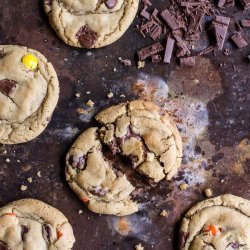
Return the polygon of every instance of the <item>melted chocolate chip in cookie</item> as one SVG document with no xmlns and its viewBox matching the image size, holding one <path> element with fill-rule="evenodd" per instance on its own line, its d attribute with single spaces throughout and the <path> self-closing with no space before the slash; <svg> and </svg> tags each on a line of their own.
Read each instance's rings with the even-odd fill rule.
<svg viewBox="0 0 250 250">
<path fill-rule="evenodd" d="M 70 155 L 69 162 L 69 163 L 72 167 L 73 168 L 74 168 L 78 169 L 83 170 L 85 166 L 85 157 L 77 155 L 72 155 L 71 157 Z"/>
<path fill-rule="evenodd" d="M 97 39 L 97 33 L 92 30 L 86 25 L 82 27 L 81 27 L 79 31 L 77 32 L 76 37 L 79 41 L 82 46 L 82 47 L 87 48 L 92 48 L 94 45 Z"/>
<path fill-rule="evenodd" d="M 0 93 L 1 91 L 4 95 L 9 96 L 11 95 L 9 94 L 12 94 L 16 87 L 17 84 L 18 83 L 12 80 L 6 79 L 2 79 L 4 80 L 0 80 Z"/>
<path fill-rule="evenodd" d="M 112 9 L 116 6 L 117 2 L 117 0 L 105 0 L 105 4 L 108 9 Z"/>
<path fill-rule="evenodd" d="M 25 225 L 22 225 L 21 228 L 21 237 L 23 241 L 25 239 L 25 235 L 29 232 L 29 227 Z"/>
<path fill-rule="evenodd" d="M 46 237 L 49 242 L 50 242 L 50 239 L 52 235 L 51 229 L 49 225 L 47 224 L 46 224 L 43 226 L 46 233 Z"/>
<path fill-rule="evenodd" d="M 0 250 L 11 250 L 9 246 L 4 242 L 2 241 L 0 241 Z"/>
</svg>

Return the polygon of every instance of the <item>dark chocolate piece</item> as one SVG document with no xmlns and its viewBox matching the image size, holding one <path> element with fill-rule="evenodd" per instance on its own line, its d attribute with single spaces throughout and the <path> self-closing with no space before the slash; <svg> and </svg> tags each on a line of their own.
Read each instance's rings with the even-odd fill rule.
<svg viewBox="0 0 250 250">
<path fill-rule="evenodd" d="M 97 196 L 105 196 L 106 195 L 108 191 L 104 189 L 101 187 L 96 187 L 90 192 L 93 194 Z"/>
<path fill-rule="evenodd" d="M 216 50 L 217 46 L 213 45 L 211 45 L 209 46 L 200 52 L 199 51 L 198 56 L 205 55 Z"/>
<path fill-rule="evenodd" d="M 161 56 L 157 54 L 152 56 L 151 55 L 152 63 L 157 64 L 161 62 Z"/>
<path fill-rule="evenodd" d="M 242 33 L 240 32 L 238 32 L 234 34 L 231 38 L 235 44 L 236 44 L 238 48 L 242 48 L 248 45 L 247 41 L 246 41 L 242 35 Z"/>
<path fill-rule="evenodd" d="M 192 19 L 188 28 L 188 30 L 190 33 L 194 33 L 198 31 L 199 28 L 202 23 L 202 22 L 204 15 L 204 11 L 202 10 L 197 10 L 196 15 L 194 15 Z"/>
<path fill-rule="evenodd" d="M 21 225 L 21 237 L 24 242 L 25 237 L 25 233 L 26 235 L 29 231 L 29 227 L 25 225 Z"/>
<path fill-rule="evenodd" d="M 85 166 L 85 158 L 84 156 L 72 155 L 71 155 L 69 159 L 69 164 L 73 167 L 71 168 L 75 168 L 78 169 L 83 170 Z"/>
<path fill-rule="evenodd" d="M 151 13 L 147 12 L 147 6 L 144 6 L 143 10 L 140 12 L 140 15 L 145 18 L 145 19 L 150 20 L 151 15 L 149 14 Z"/>
<path fill-rule="evenodd" d="M 195 66 L 195 57 L 187 57 L 185 58 L 180 58 L 180 66 L 183 67 L 191 67 Z"/>
<path fill-rule="evenodd" d="M 145 48 L 144 48 L 137 52 L 138 56 L 140 61 L 142 61 L 149 57 L 158 53 L 163 50 L 164 50 L 163 46 L 158 42 L 154 44 Z"/>
<path fill-rule="evenodd" d="M 184 49 L 187 55 L 190 55 L 191 53 L 188 47 L 187 46 L 186 42 L 183 40 L 182 39 L 179 35 L 173 35 L 176 40 L 177 41 L 179 46 L 183 49 Z"/>
<path fill-rule="evenodd" d="M 242 26 L 245 27 L 250 28 L 250 19 L 243 19 L 241 22 Z"/>
<path fill-rule="evenodd" d="M 81 27 L 79 31 L 77 32 L 76 37 L 79 41 L 82 47 L 87 48 L 92 48 L 94 45 L 97 39 L 97 33 L 92 30 L 86 25 L 82 27 Z"/>
<path fill-rule="evenodd" d="M 171 14 L 167 8 L 166 11 L 165 9 L 162 13 L 161 11 L 161 16 L 163 19 L 172 30 L 175 30 L 180 28 L 178 24 L 174 18 Z"/>
<path fill-rule="evenodd" d="M 244 8 L 244 10 L 246 10 L 250 9 L 250 0 L 241 0 L 241 2 Z"/>
<path fill-rule="evenodd" d="M 119 61 L 125 66 L 131 66 L 132 64 L 131 60 L 127 59 L 118 58 Z"/>
<path fill-rule="evenodd" d="M 229 243 L 227 247 L 229 247 L 229 246 L 233 248 L 234 249 L 238 249 L 243 246 L 245 245 L 241 244 L 237 243 L 239 242 L 232 242 L 230 243 Z"/>
<path fill-rule="evenodd" d="M 18 83 L 12 80 L 6 79 L 2 79 L 4 80 L 0 80 L 0 92 L 7 96 L 9 96 L 13 93 L 16 88 L 17 84 Z"/>
<path fill-rule="evenodd" d="M 148 5 L 151 6 L 153 4 L 149 1 L 151 0 L 142 0 L 142 2 L 144 5 Z"/>
<path fill-rule="evenodd" d="M 224 45 L 225 40 L 228 28 L 230 22 L 230 18 L 229 17 L 219 16 L 215 16 L 215 18 L 212 24 L 212 27 L 214 30 L 216 40 L 217 48 L 220 50 L 222 50 Z"/>
<path fill-rule="evenodd" d="M 174 46 L 175 40 L 169 37 L 168 37 L 166 45 L 165 53 L 164 58 L 164 63 L 170 63 L 170 61 L 172 57 Z"/>
<path fill-rule="evenodd" d="M 5 242 L 1 241 L 0 242 L 0 250 L 11 250 L 11 249 Z"/>
<path fill-rule="evenodd" d="M 105 0 L 105 4 L 108 9 L 112 9 L 116 6 L 117 2 L 117 0 Z"/>
</svg>

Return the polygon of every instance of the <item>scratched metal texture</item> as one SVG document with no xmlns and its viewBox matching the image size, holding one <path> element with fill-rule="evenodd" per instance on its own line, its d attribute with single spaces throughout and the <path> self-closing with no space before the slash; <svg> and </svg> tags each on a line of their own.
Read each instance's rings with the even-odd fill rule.
<svg viewBox="0 0 250 250">
<path fill-rule="evenodd" d="M 118 61 L 118 57 L 127 58 L 133 60 L 135 51 L 151 43 L 150 39 L 143 39 L 134 28 L 138 18 L 119 41 L 107 47 L 95 50 L 75 49 L 64 44 L 49 26 L 47 18 L 43 11 L 41 1 L 21 0 L 0 0 L 0 43 L 24 45 L 42 52 L 53 64 L 58 74 L 61 88 L 60 99 L 50 124 L 43 134 L 34 140 L 25 144 L 9 146 L 0 146 L 0 206 L 11 201 L 28 197 L 36 198 L 48 203 L 61 210 L 68 218 L 73 227 L 76 238 L 75 250 L 133 249 L 136 244 L 141 243 L 147 249 L 177 249 L 177 234 L 181 218 L 192 205 L 204 199 L 203 191 L 207 188 L 212 188 L 214 196 L 226 193 L 230 193 L 250 199 L 250 77 L 250 65 L 246 58 L 250 51 L 250 45 L 240 50 L 235 48 L 229 41 L 224 47 L 230 48 L 231 54 L 226 57 L 221 52 L 198 59 L 195 69 L 180 69 L 174 58 L 170 65 L 154 65 L 148 61 L 143 69 L 122 66 Z M 136 197 L 141 207 L 141 211 L 134 215 L 122 218 L 94 214 L 87 210 L 70 189 L 64 179 L 64 156 L 79 133 L 95 123 L 93 117 L 100 110 L 113 104 L 137 98 L 153 100 L 173 115 L 182 134 L 184 145 L 184 157 L 182 167 L 173 180 L 163 181 L 157 186 L 150 186 L 142 180 L 140 176 L 132 171 L 127 174 L 137 188 Z M 227 15 L 232 18 L 228 34 L 233 34 L 234 28 L 233 21 L 249 16 L 249 12 L 243 12 L 240 6 L 227 9 Z M 159 9 L 163 9 L 167 1 L 154 0 L 155 4 Z M 86 108 L 85 103 L 90 99 L 95 102 L 94 108 Z M 160 217 L 159 213 L 165 208 L 168 212 L 168 218 Z M 188 188 L 181 192 L 178 186 L 184 182 L 188 184 Z M 23 192 L 19 190 L 21 184 L 28 185 L 28 190 Z M 75 110 L 81 107 L 85 112 L 79 116 Z M 197 45 L 197 49 L 205 48 L 206 41 Z M 250 41 L 250 30 L 244 30 L 246 37 Z M 112 90 L 114 97 L 109 99 L 105 96 Z M 122 166 L 121 160 L 116 158 L 116 166 Z M 33 182 L 28 184 L 27 177 L 33 177 Z M 81 93 L 80 99 L 75 97 L 75 93 Z M 82 214 L 78 215 L 78 210 L 83 210 Z M 36 176 L 39 170 L 42 177 Z M 5 161 L 10 158 L 10 163 Z"/>
</svg>

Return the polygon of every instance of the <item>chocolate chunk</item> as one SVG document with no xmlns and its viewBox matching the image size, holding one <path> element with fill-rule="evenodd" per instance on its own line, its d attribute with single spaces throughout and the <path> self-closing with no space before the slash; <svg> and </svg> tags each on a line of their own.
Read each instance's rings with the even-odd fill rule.
<svg viewBox="0 0 250 250">
<path fill-rule="evenodd" d="M 250 0 L 241 0 L 241 2 L 244 8 L 244 10 L 248 10 L 250 7 Z"/>
<path fill-rule="evenodd" d="M 145 18 L 145 19 L 150 20 L 151 15 L 149 14 L 151 13 L 147 12 L 147 6 L 145 6 L 141 12 L 140 15 Z"/>
<path fill-rule="evenodd" d="M 188 57 L 186 58 L 180 58 L 180 66 L 183 67 L 191 67 L 195 66 L 195 57 Z"/>
<path fill-rule="evenodd" d="M 225 40 L 228 28 L 230 22 L 230 18 L 222 16 L 215 16 L 215 18 L 212 24 L 212 27 L 214 30 L 216 40 L 217 48 L 220 50 L 222 50 L 224 45 Z"/>
<path fill-rule="evenodd" d="M 105 0 L 105 4 L 107 8 L 112 9 L 116 6 L 117 2 L 117 0 Z"/>
<path fill-rule="evenodd" d="M 244 38 L 243 37 L 241 32 L 238 32 L 234 34 L 231 38 L 235 44 L 236 44 L 238 48 L 242 48 L 248 45 L 248 44 Z"/>
<path fill-rule="evenodd" d="M 46 235 L 47 240 L 50 241 L 52 234 L 50 226 L 48 224 L 44 224 L 46 225 L 43 225 Z"/>
<path fill-rule="evenodd" d="M 132 64 L 131 60 L 127 59 L 122 59 L 121 57 L 117 59 L 124 65 L 127 66 L 131 66 Z"/>
<path fill-rule="evenodd" d="M 163 46 L 158 42 L 154 44 L 145 48 L 144 48 L 137 52 L 138 56 L 140 61 L 142 61 L 149 57 L 158 53 L 163 50 L 164 50 Z"/>
<path fill-rule="evenodd" d="M 250 28 L 250 19 L 243 19 L 241 22 L 242 26 L 245 27 Z"/>
<path fill-rule="evenodd" d="M 75 168 L 78 169 L 83 170 L 85 166 L 85 157 L 83 156 L 75 155 L 71 155 L 69 159 L 69 164 L 73 167 L 71 168 Z"/>
<path fill-rule="evenodd" d="M 186 55 L 186 51 L 184 50 L 185 49 L 179 48 L 176 53 L 176 57 L 178 58 L 183 57 Z"/>
<path fill-rule="evenodd" d="M 142 0 L 142 2 L 145 6 L 146 5 L 152 6 L 152 2 L 151 4 L 150 0 Z"/>
<path fill-rule="evenodd" d="M 13 93 L 16 88 L 17 82 L 16 82 L 12 80 L 6 79 L 2 79 L 4 80 L 0 80 L 0 93 L 1 91 L 4 95 L 9 96 Z"/>
<path fill-rule="evenodd" d="M 174 46 L 175 40 L 169 37 L 168 37 L 166 45 L 165 53 L 164 58 L 164 63 L 170 63 L 170 61 L 172 57 Z"/>
<path fill-rule="evenodd" d="M 104 189 L 101 187 L 96 187 L 90 192 L 93 194 L 97 196 L 105 196 L 106 195 L 108 191 Z"/>
<path fill-rule="evenodd" d="M 152 63 L 157 64 L 161 62 L 161 56 L 157 54 L 152 56 L 151 55 Z"/>
<path fill-rule="evenodd" d="M 177 41 L 179 46 L 184 50 L 186 51 L 184 52 L 188 55 L 192 54 L 191 53 L 187 46 L 186 42 L 183 40 L 182 39 L 179 35 L 173 35 L 176 40 Z"/>
<path fill-rule="evenodd" d="M 205 55 L 216 50 L 217 46 L 213 45 L 211 45 L 209 46 L 200 52 L 199 51 L 198 56 Z"/>
<path fill-rule="evenodd" d="M 226 2 L 226 0 L 219 0 L 218 5 L 219 8 L 223 8 L 225 6 Z"/>
<path fill-rule="evenodd" d="M 161 16 L 163 19 L 172 30 L 175 30 L 180 28 L 178 24 L 174 18 L 173 16 L 172 18 L 172 16 L 168 9 L 164 10 L 162 13 L 161 11 Z"/>
<path fill-rule="evenodd" d="M 86 25 L 82 27 L 81 27 L 79 31 L 77 32 L 76 37 L 79 41 L 82 47 L 87 48 L 92 48 L 96 42 L 97 38 L 97 33 L 92 30 Z"/>
<path fill-rule="evenodd" d="M 25 225 L 21 225 L 21 237 L 24 242 L 25 237 L 25 233 L 26 235 L 29 231 L 29 227 Z"/>
<path fill-rule="evenodd" d="M 229 243 L 227 247 L 229 247 L 229 246 L 233 248 L 234 249 L 238 249 L 243 246 L 245 245 L 241 244 L 237 243 L 239 242 L 232 242 L 230 243 Z"/>
<path fill-rule="evenodd" d="M 179 242 L 178 242 L 180 250 L 182 247 L 183 249 L 185 245 L 188 237 L 189 233 L 188 233 L 181 231 L 179 235 Z"/>
<path fill-rule="evenodd" d="M 194 33 L 198 31 L 199 27 L 201 26 L 204 15 L 204 11 L 202 10 L 197 10 L 195 15 L 193 17 L 188 28 L 188 30 L 190 33 Z"/>
<path fill-rule="evenodd" d="M 1 241 L 0 242 L 0 250 L 11 250 L 11 249 L 5 242 Z"/>
</svg>

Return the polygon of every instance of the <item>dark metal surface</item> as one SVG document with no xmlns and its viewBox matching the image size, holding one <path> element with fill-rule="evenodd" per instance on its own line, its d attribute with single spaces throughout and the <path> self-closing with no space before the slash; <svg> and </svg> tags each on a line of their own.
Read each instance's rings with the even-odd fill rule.
<svg viewBox="0 0 250 250">
<path fill-rule="evenodd" d="M 134 245 L 141 243 L 147 249 L 176 249 L 176 233 L 183 214 L 194 204 L 204 198 L 202 191 L 206 188 L 212 188 L 215 195 L 230 193 L 250 199 L 250 143 L 249 139 L 250 129 L 250 65 L 245 58 L 250 52 L 250 46 L 238 50 L 229 43 L 225 45 L 233 52 L 227 57 L 220 53 L 199 59 L 195 69 L 182 69 L 173 61 L 171 65 L 152 65 L 149 61 L 144 69 L 138 69 L 134 66 L 127 68 L 119 64 L 117 57 L 133 59 L 134 51 L 151 43 L 149 40 L 143 40 L 136 32 L 133 26 L 119 41 L 109 47 L 89 51 L 71 48 L 60 41 L 50 27 L 42 9 L 41 1 L 21 0 L 0 0 L 0 43 L 25 45 L 40 51 L 52 62 L 58 74 L 61 88 L 60 101 L 49 126 L 40 137 L 23 145 L 0 146 L 0 205 L 25 197 L 37 198 L 58 208 L 66 215 L 73 226 L 76 238 L 74 249 L 133 249 Z M 124 218 L 118 218 L 111 216 L 99 216 L 88 211 L 69 188 L 64 179 L 64 161 L 65 155 L 73 141 L 82 130 L 94 124 L 93 117 L 97 111 L 112 104 L 132 99 L 136 97 L 155 101 L 175 116 L 182 134 L 184 142 L 185 155 L 181 169 L 175 179 L 169 182 L 163 181 L 155 187 L 151 187 L 141 181 L 140 176 L 132 173 L 132 181 L 138 187 L 137 197 L 142 206 L 140 213 Z M 238 20 L 247 15 L 239 7 L 228 9 L 233 20 Z M 90 99 L 95 102 L 94 108 L 88 108 L 83 104 Z M 188 183 L 188 189 L 180 192 L 178 185 L 184 182 Z M 166 219 L 158 215 L 164 208 L 170 213 Z M 76 108 L 83 108 L 87 112 L 79 117 L 76 112 Z M 155 0 L 156 4 L 162 9 L 166 2 Z M 105 96 L 111 89 L 115 98 L 109 99 Z M 19 189 L 22 184 L 28 185 L 28 190 L 23 192 Z M 234 25 L 232 21 L 228 34 L 233 33 Z M 81 93 L 81 97 L 77 99 L 74 93 Z M 34 181 L 30 184 L 27 180 L 31 176 Z M 77 214 L 79 209 L 83 210 L 82 215 Z M 41 177 L 37 176 L 37 171 L 41 171 Z M 249 29 L 246 33 L 250 42 Z M 88 96 L 85 91 L 91 91 Z M 220 67 L 219 63 L 226 63 Z M 10 158 L 10 163 L 5 161 Z M 124 94 L 125 98 L 119 96 Z"/>
</svg>

